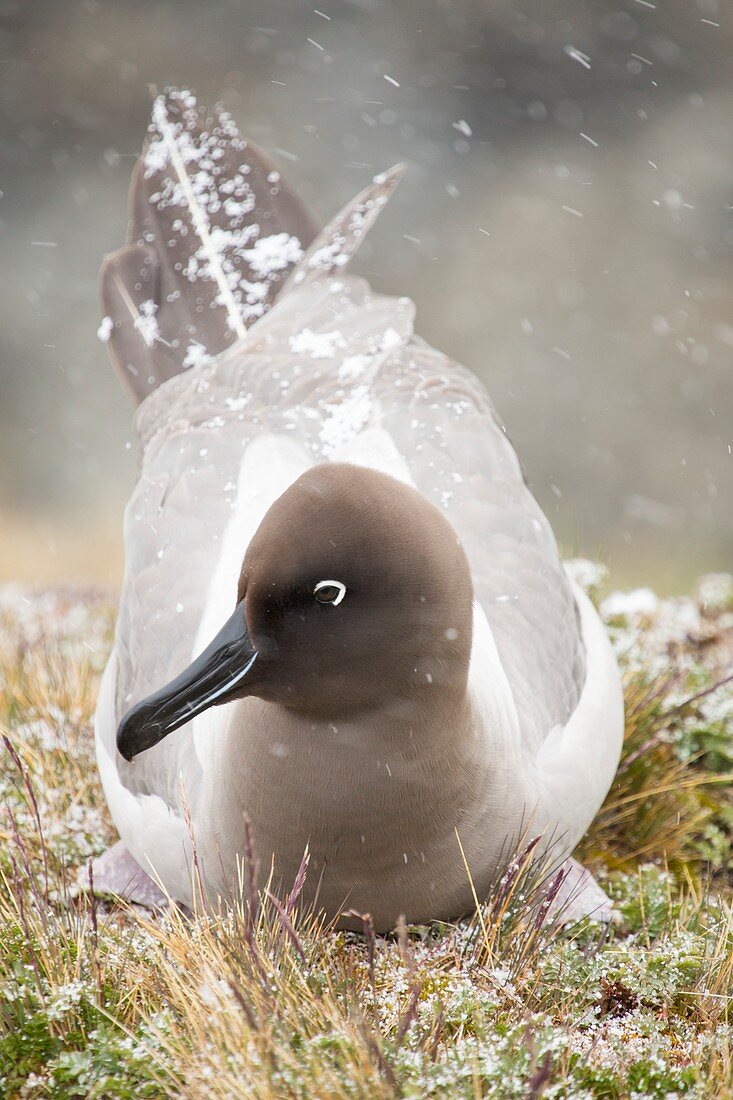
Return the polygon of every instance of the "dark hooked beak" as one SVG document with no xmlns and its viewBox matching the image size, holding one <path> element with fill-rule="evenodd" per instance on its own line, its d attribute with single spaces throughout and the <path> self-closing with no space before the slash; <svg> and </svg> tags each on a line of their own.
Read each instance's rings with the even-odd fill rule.
<svg viewBox="0 0 733 1100">
<path fill-rule="evenodd" d="M 242 599 L 230 618 L 203 652 L 178 676 L 168 684 L 135 705 L 122 719 L 117 732 L 117 747 L 123 757 L 129 762 L 139 753 L 155 745 L 168 735 L 211 706 L 223 704 L 243 694 L 243 685 L 258 656 L 249 638 Z"/>
</svg>

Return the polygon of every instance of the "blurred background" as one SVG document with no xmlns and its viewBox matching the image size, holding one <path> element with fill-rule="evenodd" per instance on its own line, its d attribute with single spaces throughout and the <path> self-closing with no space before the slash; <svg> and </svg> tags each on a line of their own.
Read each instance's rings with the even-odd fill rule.
<svg viewBox="0 0 733 1100">
<path fill-rule="evenodd" d="M 97 273 L 102 256 L 124 242 L 128 179 L 148 121 L 152 86 L 190 86 L 204 102 L 222 100 L 245 134 L 269 150 L 322 222 L 385 166 L 406 160 L 408 175 L 359 256 L 356 267 L 381 291 L 410 295 L 416 302 L 420 335 L 472 368 L 485 381 L 520 455 L 532 488 L 552 521 L 565 553 L 606 560 L 616 585 L 653 583 L 660 591 L 683 591 L 699 572 L 733 568 L 733 6 L 713 0 L 319 0 L 113 0 L 0 0 L 0 249 L 0 580 L 84 579 L 117 585 L 122 572 L 121 513 L 136 470 L 128 404 L 98 339 Z"/>
</svg>

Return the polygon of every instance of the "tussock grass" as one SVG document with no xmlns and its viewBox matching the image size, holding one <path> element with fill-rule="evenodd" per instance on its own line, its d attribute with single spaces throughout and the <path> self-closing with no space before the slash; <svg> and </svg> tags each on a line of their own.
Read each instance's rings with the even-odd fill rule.
<svg viewBox="0 0 733 1100">
<path fill-rule="evenodd" d="M 629 675 L 625 686 L 626 724 L 624 755 L 611 791 L 580 850 L 591 862 L 600 856 L 608 867 L 625 869 L 663 852 L 668 863 L 679 869 L 713 857 L 718 873 L 730 868 L 729 850 L 731 815 L 731 757 L 722 772 L 708 766 L 702 746 L 681 753 L 680 749 L 693 725 L 705 720 L 695 707 L 701 700 L 696 691 L 680 702 L 669 703 L 679 690 L 680 676 L 670 675 L 654 682 L 639 674 Z M 715 694 L 711 686 L 705 694 Z"/>
<path fill-rule="evenodd" d="M 76 885 L 91 857 L 114 840 L 94 768 L 91 722 L 99 673 L 111 640 L 112 608 L 103 594 L 78 589 L 31 594 L 15 588 L 0 593 L 0 782 L 0 1096 L 14 1097 L 276 1098 L 733 1096 L 733 891 L 731 887 L 733 692 L 729 684 L 710 690 L 732 670 L 733 584 L 707 578 L 693 598 L 677 601 L 609 600 L 604 605 L 625 670 L 628 719 L 624 759 L 604 808 L 583 844 L 582 858 L 592 863 L 619 910 L 618 922 L 608 928 L 588 921 L 563 929 L 546 903 L 558 879 L 532 859 L 534 839 L 526 836 L 489 899 L 482 900 L 472 918 L 454 926 L 398 927 L 393 937 L 377 938 L 366 914 L 361 935 L 332 930 L 299 906 L 300 875 L 287 899 L 245 892 L 238 906 L 225 912 L 159 915 L 97 899 Z"/>
</svg>

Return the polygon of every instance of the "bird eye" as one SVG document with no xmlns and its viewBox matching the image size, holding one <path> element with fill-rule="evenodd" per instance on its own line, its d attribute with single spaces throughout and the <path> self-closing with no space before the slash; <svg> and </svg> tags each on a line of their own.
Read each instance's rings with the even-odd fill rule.
<svg viewBox="0 0 733 1100">
<path fill-rule="evenodd" d="M 346 586 L 341 582 L 333 580 L 322 580 L 314 587 L 313 594 L 316 600 L 320 603 L 335 606 L 341 603 L 346 593 Z"/>
</svg>

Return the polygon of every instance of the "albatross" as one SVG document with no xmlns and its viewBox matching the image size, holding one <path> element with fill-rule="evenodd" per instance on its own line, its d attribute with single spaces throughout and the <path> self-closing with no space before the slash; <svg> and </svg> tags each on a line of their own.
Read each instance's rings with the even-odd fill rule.
<svg viewBox="0 0 733 1100">
<path fill-rule="evenodd" d="M 235 897 L 251 857 L 274 888 L 294 882 L 307 849 L 309 865 L 303 900 L 336 921 L 349 911 L 370 913 L 378 930 L 392 929 L 401 915 L 411 922 L 457 919 L 488 894 L 513 845 L 530 834 L 567 861 L 607 794 L 618 763 L 623 733 L 622 691 L 615 657 L 595 607 L 564 570 L 549 522 L 532 496 L 504 428 L 478 378 L 415 335 L 413 302 L 380 294 L 348 271 L 350 260 L 400 179 L 400 166 L 376 178 L 321 232 L 268 156 L 240 135 L 227 113 L 202 107 L 190 92 L 169 91 L 155 100 L 148 139 L 132 177 L 129 243 L 106 259 L 101 272 L 102 327 L 114 365 L 135 405 L 140 467 L 124 525 L 126 564 L 114 645 L 101 685 L 94 729 L 99 773 L 120 841 L 96 862 L 96 886 L 143 902 L 160 895 L 189 906 L 199 889 L 213 903 Z M 583 912 L 595 912 L 605 899 L 586 871 L 571 863 Z"/>
</svg>

